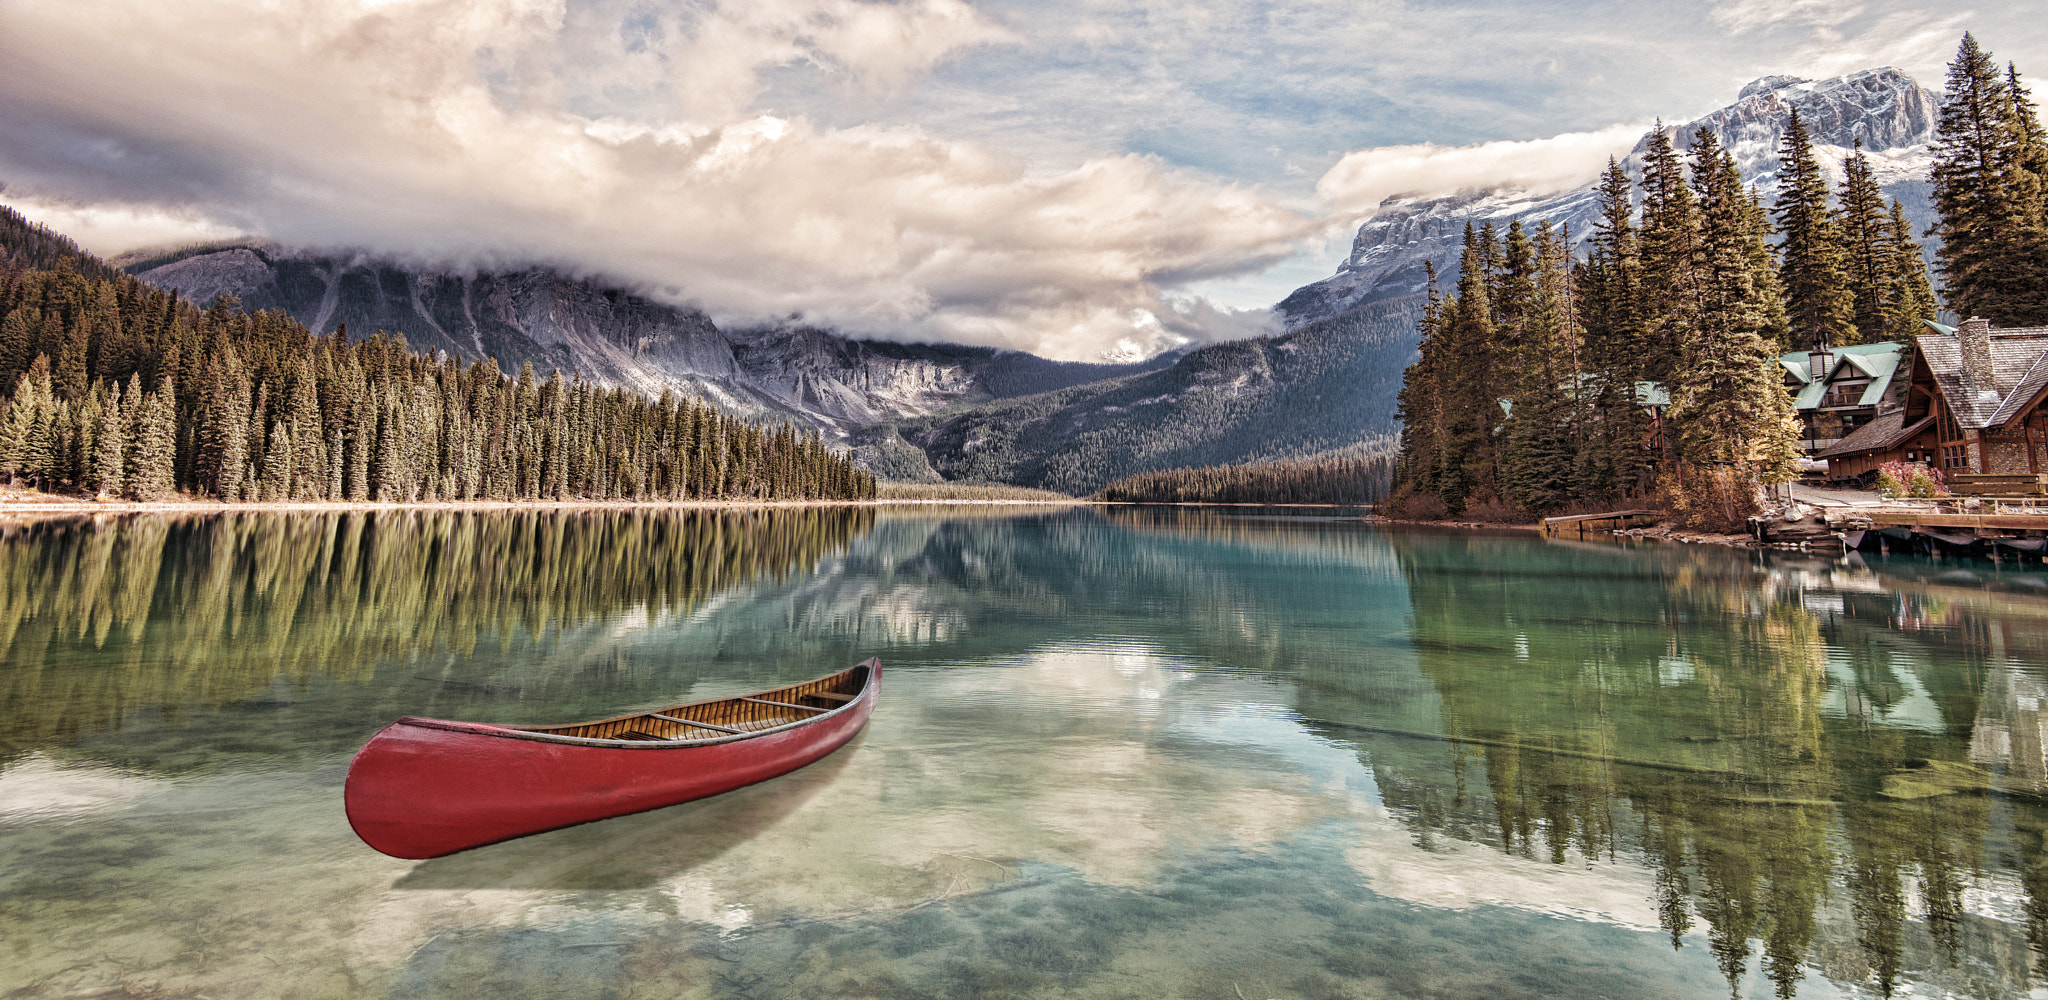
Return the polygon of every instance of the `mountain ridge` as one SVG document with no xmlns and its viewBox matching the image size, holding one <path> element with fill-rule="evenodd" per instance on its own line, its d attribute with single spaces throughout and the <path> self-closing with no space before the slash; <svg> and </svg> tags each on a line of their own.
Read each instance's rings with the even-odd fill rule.
<svg viewBox="0 0 2048 1000">
<path fill-rule="evenodd" d="M 1934 221 L 1927 175 L 1939 96 L 1899 69 L 1885 66 L 1820 81 L 1786 76 L 1763 77 L 1743 87 L 1734 103 L 1676 127 L 1673 142 L 1682 151 L 1702 129 L 1712 128 L 1741 168 L 1745 182 L 1756 186 L 1768 200 L 1776 188 L 1777 150 L 1792 109 L 1800 111 L 1832 187 L 1839 190 L 1843 164 L 1860 140 L 1886 195 L 1900 199 L 1918 232 Z M 1527 226 L 1544 219 L 1570 227 L 1577 243 L 1589 237 L 1598 214 L 1597 180 L 1563 192 L 1540 196 L 1512 189 L 1489 189 L 1435 197 L 1394 196 L 1382 202 L 1378 212 L 1358 228 L 1350 255 L 1333 276 L 1299 287 L 1274 307 L 1289 329 L 1381 299 L 1416 294 L 1426 288 L 1424 261 L 1433 263 L 1446 284 L 1455 281 L 1464 225 L 1490 223 L 1501 229 L 1517 219 Z M 1620 163 L 1633 181 L 1641 181 L 1648 151 L 1647 136 Z"/>
<path fill-rule="evenodd" d="M 238 241 L 116 257 L 137 278 L 203 304 L 230 293 L 247 309 L 280 310 L 322 335 L 344 327 L 360 334 L 382 329 L 405 336 L 410 347 L 470 358 L 492 357 L 509 373 L 525 364 L 656 395 L 669 389 L 693 393 L 743 417 L 796 419 L 840 441 L 877 422 L 929 415 L 956 407 L 1152 370 L 1173 362 L 1170 354 L 1131 364 L 1061 362 L 994 348 L 857 339 L 803 325 L 723 329 L 701 310 L 666 304 L 596 278 L 574 277 L 546 267 L 492 270 L 437 268 L 364 254 L 293 249 L 261 241 Z"/>
</svg>

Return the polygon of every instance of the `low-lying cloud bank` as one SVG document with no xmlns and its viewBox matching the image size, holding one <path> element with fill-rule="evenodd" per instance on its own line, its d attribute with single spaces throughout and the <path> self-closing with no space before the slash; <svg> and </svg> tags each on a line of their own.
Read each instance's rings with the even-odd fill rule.
<svg viewBox="0 0 2048 1000">
<path fill-rule="evenodd" d="M 83 5 L 0 1 L 0 171 L 13 201 L 142 217 L 180 217 L 294 244 L 354 247 L 483 265 L 539 260 L 623 279 L 735 318 L 791 316 L 872 333 L 1008 346 L 1060 357 L 1087 357 L 1134 337 L 1147 352 L 1208 333 L 1162 299 L 1162 286 L 1258 267 L 1287 255 L 1313 221 L 1251 189 L 1183 176 L 1144 156 L 1109 156 L 1054 172 L 909 128 L 821 129 L 804 120 L 751 111 L 760 71 L 801 59 L 822 65 L 855 86 L 891 86 L 964 49 L 1005 42 L 1005 34 L 958 0 L 890 4 L 829 0 L 747 0 L 680 17 L 536 0 L 230 3 L 225 0 L 119 0 Z M 662 125 L 576 111 L 616 89 L 650 88 L 668 99 Z"/>
<path fill-rule="evenodd" d="M 806 62 L 849 87 L 892 89 L 954 57 L 1017 40 L 960 0 L 747 0 L 662 12 L 620 0 L 274 0 L 270 2 L 111 0 L 82 5 L 0 0 L 0 175 L 10 200 L 103 250 L 240 231 L 295 245 L 341 247 L 477 266 L 547 263 L 608 276 L 743 322 L 790 315 L 868 335 L 986 344 L 1081 360 L 1247 335 L 1271 328 L 1264 312 L 1233 312 L 1179 291 L 1192 283 L 1256 271 L 1295 252 L 1304 240 L 1356 222 L 1387 196 L 1504 184 L 1543 193 L 1581 184 L 1642 133 L 1639 127 L 1455 149 L 1423 145 L 1351 152 L 1320 180 L 1321 208 L 1288 207 L 1263 190 L 1187 175 L 1141 155 L 1110 155 L 1053 171 L 912 127 L 831 127 L 758 109 L 762 74 Z"/>
<path fill-rule="evenodd" d="M 1463 147 L 1444 147 L 1426 143 L 1359 150 L 1348 153 L 1318 180 L 1317 194 L 1340 211 L 1368 214 L 1386 198 L 1404 196 L 1437 196 L 1484 188 L 1504 188 L 1540 197 L 1571 190 L 1597 178 L 1610 157 L 1625 157 L 1651 127 L 1646 123 L 1525 141 L 1498 141 Z"/>
</svg>

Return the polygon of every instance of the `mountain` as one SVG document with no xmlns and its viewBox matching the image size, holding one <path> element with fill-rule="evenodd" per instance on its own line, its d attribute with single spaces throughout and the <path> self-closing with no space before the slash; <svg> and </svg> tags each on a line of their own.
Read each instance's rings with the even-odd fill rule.
<svg viewBox="0 0 2048 1000">
<path fill-rule="evenodd" d="M 1001 481 L 1078 494 L 1091 493 L 1113 480 L 1140 471 L 1315 455 L 1390 447 L 1394 429 L 1393 400 L 1413 353 L 1415 301 L 1398 298 L 1353 310 L 1280 335 L 1216 344 L 1189 353 L 1167 368 L 905 422 L 871 433 L 870 446 L 895 446 L 886 435 L 897 435 L 945 478 Z"/>
<path fill-rule="evenodd" d="M 1765 77 L 1742 88 L 1735 103 L 1678 128 L 1675 141 L 1681 152 L 1702 129 L 1713 129 L 1750 181 L 1770 200 L 1777 187 L 1777 150 L 1792 109 L 1797 108 L 1811 133 L 1816 154 L 1838 190 L 1844 164 L 1860 141 L 1886 194 L 1901 201 L 1918 232 L 1934 222 L 1927 177 L 1940 96 L 1897 69 L 1883 67 L 1818 82 L 1783 76 Z M 1424 261 L 1434 262 L 1446 286 L 1455 281 L 1463 231 L 1467 222 L 1504 228 L 1515 219 L 1530 227 L 1543 218 L 1568 226 L 1580 242 L 1591 235 L 1598 210 L 1595 183 L 1559 194 L 1537 197 L 1515 191 L 1475 191 L 1437 198 L 1390 197 L 1357 232 L 1350 256 L 1333 276 L 1295 290 L 1276 307 L 1290 328 L 1337 315 L 1356 306 L 1422 292 L 1426 283 Z M 1639 182 L 1647 157 L 1647 142 L 1638 144 L 1621 166 Z"/>
<path fill-rule="evenodd" d="M 1542 198 L 1515 191 L 1475 191 L 1444 198 L 1390 198 L 1358 232 L 1350 257 L 1335 276 L 1296 290 L 1277 307 L 1287 322 L 1288 334 L 1193 350 L 1170 368 L 1027 398 L 1002 400 L 870 431 L 863 440 L 873 467 L 920 473 L 917 451 L 946 478 L 994 479 L 1071 492 L 1089 492 L 1124 474 L 1179 466 L 1235 463 L 1387 446 L 1397 428 L 1393 413 L 1403 372 L 1414 356 L 1426 261 L 1434 261 L 1446 285 L 1455 282 L 1462 232 L 1468 221 L 1505 227 L 1511 220 L 1565 222 L 1580 239 L 1590 234 L 1597 207 L 1595 188 L 1591 185 Z M 1806 119 L 1819 157 L 1839 182 L 1841 164 L 1861 141 L 1886 192 L 1906 204 L 1909 217 L 1923 228 L 1931 219 L 1926 178 L 1939 97 L 1896 69 L 1879 69 L 1819 82 L 1773 76 L 1745 86 L 1734 103 L 1677 129 L 1681 149 L 1703 128 L 1714 128 L 1747 177 L 1770 197 L 1776 186 L 1777 148 L 1793 107 Z M 1640 143 L 1623 166 L 1639 180 L 1648 148 Z"/>
<path fill-rule="evenodd" d="M 609 385 L 631 387 L 652 395 L 671 389 L 707 398 L 729 411 L 753 418 L 795 418 L 839 440 L 867 425 L 1156 369 L 1173 363 L 1172 355 L 1123 365 L 1056 362 L 1020 352 L 954 345 L 925 345 L 854 339 L 806 326 L 722 329 L 701 311 L 659 302 L 601 281 L 542 268 L 495 271 L 437 269 L 393 260 L 291 249 L 260 242 L 241 242 L 126 255 L 113 262 L 143 280 L 203 304 L 230 292 L 248 309 L 278 309 L 323 334 L 344 326 L 358 335 L 380 330 L 403 334 L 411 347 L 475 359 L 494 357 L 509 373 L 530 362 L 541 374 L 556 369 Z"/>
</svg>

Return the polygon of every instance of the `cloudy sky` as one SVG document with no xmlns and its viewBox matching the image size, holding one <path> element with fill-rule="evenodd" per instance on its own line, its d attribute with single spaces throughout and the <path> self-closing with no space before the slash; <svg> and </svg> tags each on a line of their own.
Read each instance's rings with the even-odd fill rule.
<svg viewBox="0 0 2048 1000">
<path fill-rule="evenodd" d="M 1530 2 L 996 0 L 0 0 L 0 199 L 104 252 L 244 234 L 484 267 L 543 262 L 613 278 L 734 320 L 797 316 L 859 334 L 1002 345 L 1070 359 L 1246 334 L 1265 323 L 1264 306 L 1335 268 L 1356 225 L 1382 197 L 1499 184 L 1558 191 L 1590 179 L 1610 152 L 1626 151 L 1651 119 L 1684 120 L 1726 104 L 1748 79 L 1780 72 L 1814 77 L 1895 64 L 1935 86 L 1962 30 L 2030 75 L 2048 74 L 2048 22 L 2029 1 L 1953 6 L 1880 0 Z"/>
</svg>

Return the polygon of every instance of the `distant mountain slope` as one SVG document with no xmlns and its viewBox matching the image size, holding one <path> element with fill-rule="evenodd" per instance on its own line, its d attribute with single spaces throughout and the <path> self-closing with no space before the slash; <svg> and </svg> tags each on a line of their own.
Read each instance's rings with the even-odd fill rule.
<svg viewBox="0 0 2048 1000">
<path fill-rule="evenodd" d="M 1746 179 L 1772 198 L 1777 185 L 1777 150 L 1792 109 L 1797 108 L 1812 134 L 1816 152 L 1838 189 L 1844 163 L 1860 140 L 1887 195 L 1901 200 L 1917 229 L 1924 231 L 1933 220 L 1927 176 L 1939 96 L 1897 69 L 1883 68 L 1816 82 L 1781 76 L 1764 78 L 1745 86 L 1732 105 L 1677 128 L 1676 143 L 1682 151 L 1702 129 L 1712 128 L 1736 159 Z M 1591 233 L 1598 208 L 1594 184 L 1540 199 L 1516 191 L 1479 191 L 1432 199 L 1390 198 L 1357 232 L 1350 256 L 1334 276 L 1298 289 L 1276 306 L 1290 328 L 1335 315 L 1362 304 L 1417 294 L 1425 285 L 1424 261 L 1434 262 L 1447 284 L 1455 279 L 1462 232 L 1467 222 L 1505 226 L 1518 219 L 1530 226 L 1543 219 L 1568 225 L 1581 241 Z M 1639 181 L 1648 147 L 1640 142 L 1622 166 Z"/>
<path fill-rule="evenodd" d="M 952 407 L 1042 391 L 1164 367 L 1172 356 L 1128 366 L 1068 363 L 986 348 L 856 340 L 808 327 L 723 330 L 702 312 L 654 301 L 593 279 L 571 277 L 546 268 L 461 273 L 366 257 L 318 253 L 250 242 L 219 244 L 116 259 L 139 278 L 202 303 L 232 292 L 247 309 L 279 309 L 321 334 L 342 326 L 359 335 L 380 329 L 403 334 L 411 346 L 471 358 L 494 357 L 510 372 L 529 362 L 542 373 L 555 369 L 653 394 L 672 389 L 703 397 L 744 416 L 792 416 L 838 437 L 875 422 L 931 414 Z"/>
<path fill-rule="evenodd" d="M 1189 353 L 1170 368 L 972 408 L 959 413 L 902 422 L 897 427 L 903 439 L 923 450 L 933 468 L 948 479 L 986 479 L 1084 495 L 1124 475 L 1147 470 L 1309 456 L 1343 449 L 1387 444 L 1394 430 L 1393 403 L 1404 370 L 1412 361 L 1415 300 L 1382 301 L 1278 336 L 1212 345 Z"/>
</svg>

